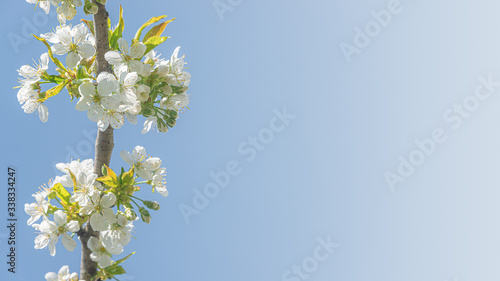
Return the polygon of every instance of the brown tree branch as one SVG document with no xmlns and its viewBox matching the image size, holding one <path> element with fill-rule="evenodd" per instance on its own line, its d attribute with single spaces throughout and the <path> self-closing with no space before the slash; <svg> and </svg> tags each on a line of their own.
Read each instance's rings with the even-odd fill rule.
<svg viewBox="0 0 500 281">
<path fill-rule="evenodd" d="M 97 75 L 103 71 L 112 72 L 111 67 L 105 59 L 104 56 L 107 51 L 109 51 L 108 28 L 108 13 L 104 5 L 102 5 L 93 0 L 93 1 L 98 7 L 98 12 L 93 16 L 94 22 L 94 27 L 96 43 L 96 57 Z M 109 165 L 114 145 L 113 134 L 113 128 L 109 127 L 105 132 L 98 130 L 95 147 L 94 172 L 100 176 L 102 176 L 101 169 L 104 164 Z M 89 223 L 87 223 L 86 228 L 78 233 L 82 245 L 82 250 L 80 274 L 80 280 L 91 281 L 92 276 L 97 272 L 97 264 L 90 259 L 91 250 L 87 247 L 87 243 L 90 237 L 99 237 L 99 232 L 93 230 Z"/>
</svg>

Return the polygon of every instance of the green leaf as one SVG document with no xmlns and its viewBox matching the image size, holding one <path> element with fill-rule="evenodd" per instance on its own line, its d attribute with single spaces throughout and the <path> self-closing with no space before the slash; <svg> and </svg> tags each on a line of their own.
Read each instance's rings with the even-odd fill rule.
<svg viewBox="0 0 500 281">
<path fill-rule="evenodd" d="M 122 266 L 115 266 L 113 267 L 112 267 L 108 270 L 109 274 L 113 276 L 118 275 L 125 274 L 126 272 Z"/>
<path fill-rule="evenodd" d="M 132 167 L 128 172 L 124 173 L 122 173 L 121 178 L 121 182 L 123 186 L 128 186 L 133 185 L 134 181 L 134 167 Z"/>
<path fill-rule="evenodd" d="M 122 263 L 126 260 L 131 256 L 136 253 L 134 252 L 131 253 L 125 257 L 119 260 L 114 262 L 114 265 L 118 265 Z"/>
<path fill-rule="evenodd" d="M 60 84 L 66 80 L 66 79 L 58 75 L 53 75 L 43 74 L 41 78 L 46 81 L 52 82 L 53 83 Z"/>
<path fill-rule="evenodd" d="M 33 34 L 34 37 L 38 40 L 45 44 L 48 49 L 48 53 L 53 62 L 60 68 L 66 72 L 67 72 L 67 70 L 64 66 L 58 59 L 54 57 L 50 46 L 46 40 L 37 36 Z"/>
<path fill-rule="evenodd" d="M 156 36 L 161 36 L 163 32 L 168 24 L 175 20 L 175 18 L 172 19 L 155 26 L 148 31 L 144 37 L 142 41 L 145 42 L 151 37 Z"/>
<path fill-rule="evenodd" d="M 61 199 L 61 203 L 64 205 L 69 205 L 70 203 L 70 198 L 71 196 L 69 192 L 59 183 L 57 183 L 50 189 L 53 191 L 55 191 L 58 198 Z"/>
<path fill-rule="evenodd" d="M 166 36 L 162 37 L 156 36 L 152 36 L 154 37 L 151 37 L 144 43 L 147 47 L 145 54 L 152 50 L 159 45 L 166 41 L 169 37 Z"/>
<path fill-rule="evenodd" d="M 139 41 L 141 34 L 144 29 L 150 25 L 155 23 L 161 20 L 166 17 L 168 17 L 165 15 L 161 15 L 163 16 L 155 17 L 154 17 L 150 19 L 139 28 L 135 35 L 134 40 Z"/>
<path fill-rule="evenodd" d="M 47 99 L 56 95 L 60 93 L 63 88 L 67 85 L 68 81 L 69 80 L 64 80 L 63 83 L 60 84 L 46 91 L 45 97 L 38 99 L 38 102 L 42 103 L 43 102 L 47 100 Z"/>
<path fill-rule="evenodd" d="M 120 186 L 119 185 L 119 183 L 117 175 L 115 173 L 112 169 L 108 167 L 104 164 L 105 169 L 106 167 L 107 175 L 105 176 L 103 176 L 96 179 L 98 181 L 102 183 L 111 188 Z"/>
<path fill-rule="evenodd" d="M 109 40 L 110 48 L 113 50 L 117 50 L 118 48 L 118 39 L 122 37 L 122 35 L 124 28 L 123 9 L 121 5 L 120 4 L 120 8 L 119 21 L 118 26 L 114 29 L 111 35 Z"/>
</svg>

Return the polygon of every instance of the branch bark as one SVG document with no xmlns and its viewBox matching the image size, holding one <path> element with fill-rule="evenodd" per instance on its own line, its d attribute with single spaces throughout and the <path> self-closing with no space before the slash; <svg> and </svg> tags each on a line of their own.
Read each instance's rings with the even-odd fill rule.
<svg viewBox="0 0 500 281">
<path fill-rule="evenodd" d="M 109 51 L 108 28 L 108 13 L 104 5 L 98 3 L 95 0 L 91 1 L 98 5 L 98 12 L 93 16 L 96 45 L 96 57 L 97 75 L 103 71 L 112 72 L 111 67 L 105 59 L 104 56 L 107 51 Z M 95 146 L 94 173 L 95 173 L 102 177 L 101 169 L 104 164 L 109 165 L 114 145 L 113 134 L 113 128 L 109 127 L 105 132 L 98 130 Z M 93 230 L 88 222 L 84 229 L 78 233 L 81 243 L 82 250 L 80 274 L 80 280 L 91 281 L 92 276 L 97 272 L 97 264 L 90 259 L 91 250 L 87 247 L 87 243 L 90 237 L 99 237 L 99 232 Z"/>
</svg>

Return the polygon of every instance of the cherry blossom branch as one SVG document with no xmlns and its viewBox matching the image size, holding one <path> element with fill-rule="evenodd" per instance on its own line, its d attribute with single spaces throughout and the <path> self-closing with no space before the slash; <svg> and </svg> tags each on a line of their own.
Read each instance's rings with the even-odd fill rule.
<svg viewBox="0 0 500 281">
<path fill-rule="evenodd" d="M 191 76 L 185 69 L 184 55 L 179 56 L 179 46 L 175 49 L 169 60 L 163 59 L 154 49 L 170 37 L 162 35 L 166 26 L 176 18 L 160 22 L 166 15 L 152 17 L 139 28 L 130 44 L 122 35 L 124 30 L 123 9 L 120 5 L 118 24 L 111 29 L 104 0 L 80 0 L 27 0 L 28 3 L 39 5 L 46 13 L 50 13 L 50 7 L 55 5 L 60 25 L 52 32 L 33 36 L 46 46 L 47 50 L 33 66 L 23 65 L 18 71 L 20 76 L 17 97 L 22 109 L 29 114 L 37 112 L 42 122 L 48 122 L 48 109 L 44 102 L 67 89 L 72 101 L 77 100 L 75 110 L 86 112 L 89 119 L 97 123 L 98 131 L 95 146 L 95 159 L 74 160 L 69 163 L 57 163 L 56 168 L 64 173 L 40 188 L 33 196 L 36 202 L 25 204 L 25 211 L 30 217 L 26 223 L 36 230 L 35 249 L 48 248 L 51 256 L 55 256 L 57 241 L 61 241 L 65 249 L 71 252 L 77 247 L 75 236 L 79 237 L 82 250 L 80 279 L 77 273 L 70 273 L 68 265 L 61 267 L 58 273 L 48 272 L 45 276 L 46 280 L 74 280 L 95 281 L 108 280 L 126 272 L 121 264 L 136 252 L 131 253 L 117 260 L 113 257 L 122 254 L 125 246 L 130 242 L 135 221 L 140 219 L 149 224 L 152 218 L 149 210 L 158 211 L 161 205 L 156 201 L 144 200 L 133 195 L 141 190 L 139 183 L 152 186 L 152 191 L 164 197 L 168 196 L 165 179 L 165 168 L 161 168 L 161 158 L 148 156 L 144 147 L 136 146 L 132 152 L 123 151 L 119 154 L 130 166 L 127 172 L 123 167 L 118 174 L 109 167 L 114 145 L 114 130 L 122 127 L 126 120 L 135 125 L 139 116 L 145 117 L 142 134 L 151 130 L 165 133 L 176 124 L 179 114 L 189 105 L 188 87 Z M 65 23 L 76 16 L 78 7 L 82 7 L 86 15 L 93 14 L 93 21 L 82 19 L 82 23 L 73 26 Z M 50 62 L 56 65 L 56 74 L 48 74 Z M 63 62 L 55 56 L 66 56 Z"/>
<path fill-rule="evenodd" d="M 93 3 L 97 4 L 98 9 L 97 13 L 93 15 L 94 23 L 94 28 L 96 43 L 96 57 L 97 75 L 102 72 L 112 72 L 111 68 L 104 56 L 109 50 L 108 27 L 108 13 L 104 5 L 93 0 Z M 113 136 L 114 130 L 111 126 L 104 131 L 98 130 L 95 146 L 95 150 L 94 173 L 102 176 L 101 169 L 103 165 L 109 166 L 114 144 Z M 85 231 L 79 235 L 82 249 L 80 275 L 80 280 L 91 281 L 91 277 L 95 275 L 97 271 L 97 263 L 91 260 L 90 255 L 92 251 L 88 247 L 88 240 L 92 237 L 99 237 L 99 232 L 93 230 L 90 224 L 86 224 Z"/>
</svg>

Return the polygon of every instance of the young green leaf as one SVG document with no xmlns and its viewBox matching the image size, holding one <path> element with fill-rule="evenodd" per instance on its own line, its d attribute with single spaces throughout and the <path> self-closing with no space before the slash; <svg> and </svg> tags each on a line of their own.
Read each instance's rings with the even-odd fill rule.
<svg viewBox="0 0 500 281">
<path fill-rule="evenodd" d="M 150 38 L 154 36 L 161 36 L 163 32 L 168 24 L 175 20 L 175 18 L 172 19 L 155 26 L 148 31 L 144 37 L 142 41 L 145 42 Z"/>
<path fill-rule="evenodd" d="M 54 96 L 60 93 L 65 86 L 67 85 L 68 81 L 69 80 L 64 80 L 62 83 L 46 91 L 46 93 L 44 97 L 38 99 L 38 102 L 42 102 L 41 103 L 45 101 L 49 98 Z"/>
<path fill-rule="evenodd" d="M 128 172 L 124 173 L 122 173 L 121 178 L 121 182 L 122 186 L 128 186 L 133 185 L 134 181 L 134 167 L 132 167 Z"/>
<path fill-rule="evenodd" d="M 145 44 L 147 48 L 145 52 L 145 54 L 146 54 L 155 48 L 159 45 L 166 41 L 169 37 L 166 36 L 162 37 L 156 36 L 152 36 L 154 37 L 150 37 L 144 44 Z"/>
<path fill-rule="evenodd" d="M 65 206 L 70 204 L 70 198 L 71 196 L 69 192 L 59 183 L 57 183 L 50 189 L 53 191 L 55 191 L 58 198 L 61 199 L 61 203 Z"/>
<path fill-rule="evenodd" d="M 120 8 L 119 21 L 118 25 L 113 31 L 109 39 L 110 49 L 113 50 L 117 50 L 118 48 L 118 39 L 122 37 L 122 35 L 124 28 L 123 9 L 121 5 L 120 4 Z"/>
<path fill-rule="evenodd" d="M 105 168 L 106 167 L 107 174 L 108 175 L 97 178 L 96 180 L 111 188 L 120 186 L 119 185 L 119 181 L 117 176 L 113 170 L 104 164 Z"/>
<path fill-rule="evenodd" d="M 66 72 L 67 72 L 67 70 L 64 66 L 58 59 L 54 57 L 50 46 L 47 41 L 43 38 L 41 38 L 33 34 L 34 37 L 38 40 L 45 44 L 48 49 L 48 52 L 49 56 L 56 65 L 60 68 Z"/>
<path fill-rule="evenodd" d="M 150 19 L 139 28 L 135 35 L 134 40 L 139 41 L 140 39 L 141 34 L 144 29 L 150 25 L 155 23 L 168 16 L 164 15 L 161 15 L 163 16 L 155 17 L 154 17 Z"/>
</svg>

